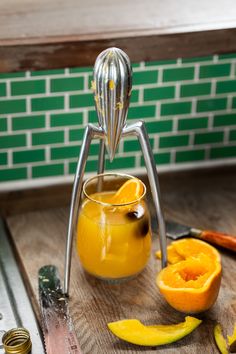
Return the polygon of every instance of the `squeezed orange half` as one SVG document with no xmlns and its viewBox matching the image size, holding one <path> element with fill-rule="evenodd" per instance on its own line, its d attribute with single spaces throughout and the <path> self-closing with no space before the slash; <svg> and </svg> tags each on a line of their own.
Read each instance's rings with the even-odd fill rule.
<svg viewBox="0 0 236 354">
<path fill-rule="evenodd" d="M 220 254 L 214 247 L 200 240 L 188 238 L 172 242 L 167 248 L 168 261 L 169 265 L 160 271 L 157 277 L 157 284 L 161 293 L 172 307 L 179 311 L 187 313 L 196 313 L 208 310 L 215 302 L 219 292 L 222 272 Z M 160 252 L 156 252 L 157 257 L 160 257 Z"/>
</svg>

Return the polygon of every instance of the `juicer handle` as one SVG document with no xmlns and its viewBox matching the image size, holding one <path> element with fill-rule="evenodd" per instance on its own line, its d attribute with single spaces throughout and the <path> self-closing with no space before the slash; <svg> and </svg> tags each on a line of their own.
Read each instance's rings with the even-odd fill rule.
<svg viewBox="0 0 236 354">
<path fill-rule="evenodd" d="M 198 237 L 202 240 L 206 241 L 213 244 L 217 245 L 230 250 L 236 252 L 236 236 L 232 236 L 227 234 L 214 231 L 210 230 L 205 230 L 201 232 Z"/>
</svg>

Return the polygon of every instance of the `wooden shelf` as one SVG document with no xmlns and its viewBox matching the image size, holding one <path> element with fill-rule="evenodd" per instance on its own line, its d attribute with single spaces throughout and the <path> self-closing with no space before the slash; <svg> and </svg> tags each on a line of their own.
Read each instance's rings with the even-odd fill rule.
<svg viewBox="0 0 236 354">
<path fill-rule="evenodd" d="M 0 24 L 0 72 L 7 72 L 30 70 L 39 70 L 68 67 L 93 65 L 95 59 L 99 52 L 110 46 L 116 46 L 125 50 L 133 62 L 166 59 L 207 55 L 217 53 L 226 53 L 236 51 L 236 8 L 234 0 L 201 0 L 197 1 L 193 0 L 163 0 L 121 0 L 117 1 L 103 0 L 42 0 L 37 2 L 32 0 L 2 0 L 0 6 L 1 19 Z"/>
</svg>

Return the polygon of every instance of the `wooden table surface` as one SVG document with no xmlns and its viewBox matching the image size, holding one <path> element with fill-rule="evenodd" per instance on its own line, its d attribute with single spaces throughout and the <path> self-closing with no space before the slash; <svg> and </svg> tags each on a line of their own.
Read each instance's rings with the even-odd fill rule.
<svg viewBox="0 0 236 354">
<path fill-rule="evenodd" d="M 181 322 L 185 316 L 171 308 L 160 295 L 155 284 L 155 278 L 161 264 L 152 256 L 147 268 L 134 280 L 118 285 L 110 285 L 86 275 L 81 268 L 77 257 L 74 252 L 72 267 L 70 307 L 78 338 L 84 354 L 137 353 L 153 353 L 156 348 L 144 348 L 126 343 L 114 337 L 107 329 L 108 322 L 126 318 L 137 318 L 147 324 L 167 324 Z M 210 172 L 193 171 L 160 176 L 162 194 L 165 211 L 165 216 L 194 226 L 216 229 L 236 235 L 236 170 L 232 168 L 225 171 L 217 170 Z M 68 217 L 68 207 L 61 207 L 42 210 L 11 216 L 7 220 L 17 254 L 18 261 L 36 312 L 38 313 L 38 295 L 37 272 L 41 266 L 52 263 L 58 266 L 62 276 L 65 250 L 65 240 Z M 232 252 L 220 250 L 222 256 L 223 274 L 220 292 L 216 303 L 209 311 L 197 316 L 204 321 L 193 333 L 178 342 L 158 348 L 158 352 L 167 354 L 214 353 L 218 352 L 214 342 L 213 328 L 217 320 L 224 328 L 224 334 L 232 334 L 236 316 L 236 256 Z M 154 236 L 153 253 L 158 247 L 158 242 Z"/>
<path fill-rule="evenodd" d="M 206 55 L 236 51 L 235 37 L 236 31 L 236 8 L 234 0 L 164 0 L 127 0 L 112 1 L 108 0 L 43 0 L 39 1 L 27 0 L 0 0 L 0 72 L 57 68 L 87 65 L 93 65 L 96 57 L 100 51 L 111 46 L 117 46 L 126 51 L 132 61 L 166 59 Z"/>
</svg>

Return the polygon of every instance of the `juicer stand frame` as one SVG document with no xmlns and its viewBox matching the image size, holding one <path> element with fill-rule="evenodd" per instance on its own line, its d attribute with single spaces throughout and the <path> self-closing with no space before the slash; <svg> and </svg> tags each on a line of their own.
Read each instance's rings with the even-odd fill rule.
<svg viewBox="0 0 236 354">
<path fill-rule="evenodd" d="M 77 218 L 79 205 L 82 192 L 82 187 L 85 168 L 91 142 L 94 139 L 100 139 L 100 144 L 98 166 L 98 172 L 99 174 L 104 172 L 105 160 L 105 145 L 104 140 L 106 135 L 103 129 L 92 124 L 88 124 L 85 131 L 78 161 L 75 176 L 71 200 L 69 220 L 67 237 L 64 276 L 64 293 L 69 296 L 69 291 L 71 268 L 72 249 L 73 235 L 76 229 Z M 161 205 L 160 190 L 156 166 L 145 125 L 141 120 L 137 122 L 129 125 L 125 125 L 122 130 L 121 137 L 134 136 L 138 138 L 145 161 L 150 186 L 155 208 L 158 224 L 161 252 L 162 256 L 161 260 L 163 269 L 167 265 L 166 242 L 165 224 Z"/>
</svg>

